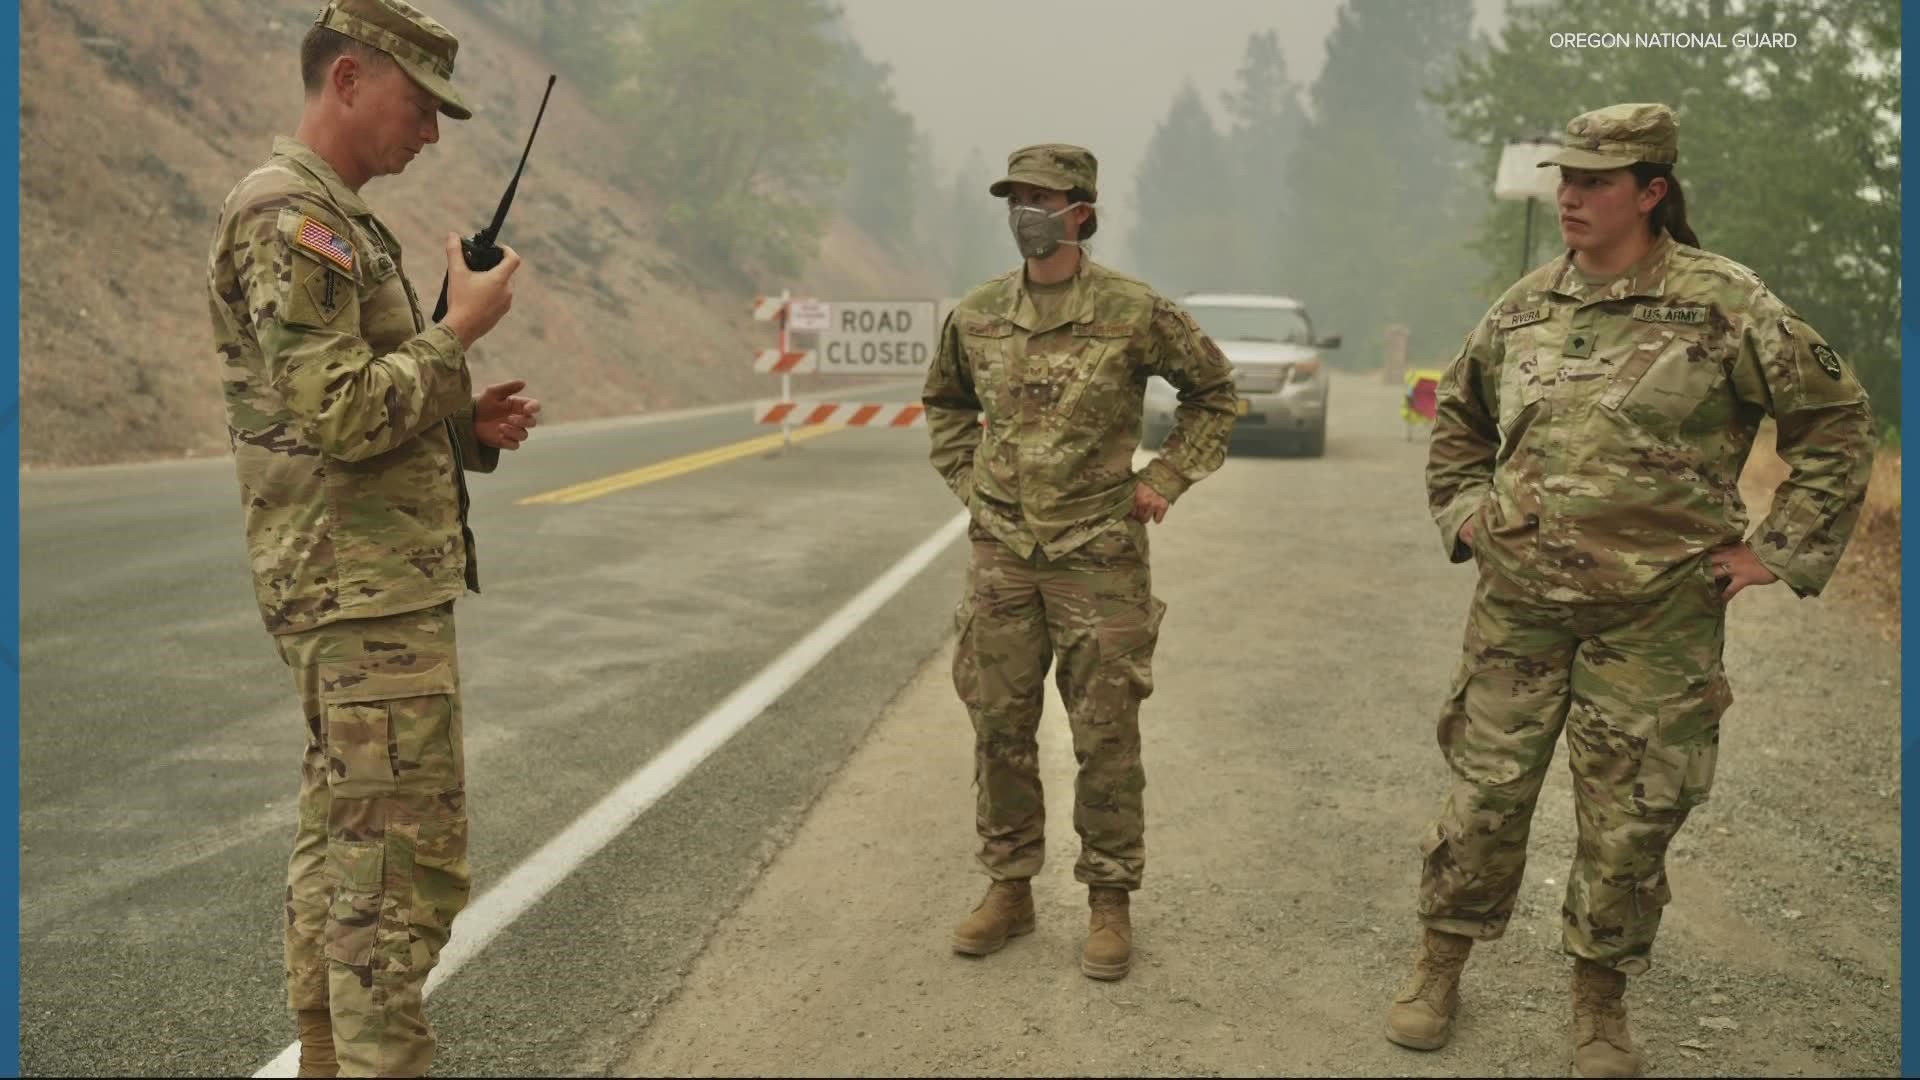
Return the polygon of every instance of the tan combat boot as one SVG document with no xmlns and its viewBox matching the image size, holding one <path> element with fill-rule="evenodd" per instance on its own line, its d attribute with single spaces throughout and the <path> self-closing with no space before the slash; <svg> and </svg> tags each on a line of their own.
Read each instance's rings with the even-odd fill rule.
<svg viewBox="0 0 1920 1080">
<path fill-rule="evenodd" d="M 1400 1046 L 1418 1050 L 1434 1050 L 1445 1046 L 1451 1038 L 1455 1013 L 1459 1004 L 1459 979 L 1473 944 L 1473 938 L 1426 928 L 1413 971 L 1389 1008 L 1386 1023 L 1386 1038 Z"/>
<path fill-rule="evenodd" d="M 1624 974 L 1583 959 L 1576 959 L 1573 978 L 1572 1070 L 1579 1077 L 1641 1077 L 1644 1064 L 1630 1037 L 1624 1000 L 1627 978 Z"/>
<path fill-rule="evenodd" d="M 339 1071 L 332 1034 L 329 1009 L 296 1010 L 296 1019 L 300 1048 L 297 1077 L 336 1077 Z"/>
<path fill-rule="evenodd" d="M 1083 973 L 1093 979 L 1116 980 L 1125 976 L 1129 971 L 1131 952 L 1131 934 L 1128 890 L 1123 888 L 1092 885 L 1089 889 L 1090 922 L 1088 939 L 1084 947 L 1081 965 Z"/>
<path fill-rule="evenodd" d="M 1029 933 L 1035 929 L 1035 916 L 1029 880 L 1025 879 L 994 880 L 981 902 L 953 929 L 952 946 L 957 953 L 980 956 L 988 955 L 1001 949 L 1009 938 Z"/>
</svg>

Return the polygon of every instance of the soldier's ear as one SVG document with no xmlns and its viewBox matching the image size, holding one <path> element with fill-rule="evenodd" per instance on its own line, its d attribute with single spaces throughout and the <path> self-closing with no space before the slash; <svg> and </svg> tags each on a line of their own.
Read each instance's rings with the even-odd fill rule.
<svg viewBox="0 0 1920 1080">
<path fill-rule="evenodd" d="M 1668 181 L 1663 177 L 1654 177 L 1649 182 L 1646 188 L 1639 192 L 1639 207 L 1641 213 L 1650 214 L 1667 195 L 1669 188 Z"/>
<path fill-rule="evenodd" d="M 329 62 L 327 73 L 327 85 L 344 104 L 352 105 L 364 80 L 366 72 L 364 67 L 348 49 Z"/>
</svg>

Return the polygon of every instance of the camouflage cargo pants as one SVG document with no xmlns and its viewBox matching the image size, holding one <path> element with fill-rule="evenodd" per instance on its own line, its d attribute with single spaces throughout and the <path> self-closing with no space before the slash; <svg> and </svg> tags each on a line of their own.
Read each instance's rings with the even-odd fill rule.
<svg viewBox="0 0 1920 1080">
<path fill-rule="evenodd" d="M 1563 906 L 1563 947 L 1569 953 L 1629 974 L 1644 973 L 1670 891 L 1663 863 L 1670 843 L 1693 807 L 1707 800 L 1713 779 L 1721 718 L 1732 699 L 1722 666 L 1726 613 L 1704 556 L 1669 593 L 1653 601 L 1627 605 L 1569 605 L 1536 602 L 1492 571 L 1483 571 L 1469 617 L 1462 659 L 1438 724 L 1438 741 L 1457 781 L 1427 841 L 1418 910 L 1427 927 L 1490 941 L 1504 933 L 1521 884 L 1532 812 L 1562 730 L 1566 729 L 1579 838 Z"/>
<path fill-rule="evenodd" d="M 404 615 L 345 621 L 277 639 L 282 657 L 294 672 L 307 725 L 297 833 L 288 872 L 285 960 L 292 1008 L 330 1010 L 341 1075 L 419 1076 L 428 1072 L 436 1045 L 423 1011 L 423 986 L 469 896 L 463 748 L 453 615 L 449 605 Z"/>
<path fill-rule="evenodd" d="M 1134 889 L 1141 884 L 1145 858 L 1143 799 L 1145 777 L 1140 755 L 1138 705 L 1152 693 L 1151 661 L 1165 605 L 1151 596 L 1146 525 L 1128 518 L 1103 531 L 1079 549 L 1055 561 L 1037 551 L 1027 560 L 975 525 L 966 594 L 956 614 L 959 636 L 953 663 L 953 683 L 975 726 L 976 827 L 982 842 L 978 858 L 993 879 L 1032 878 L 1043 866 L 1045 809 L 1038 767 L 1037 737 L 1046 675 L 1057 657 L 1056 684 L 1069 719 L 1077 762 L 1074 823 L 1082 844 L 1074 875 L 1080 882 Z"/>
</svg>

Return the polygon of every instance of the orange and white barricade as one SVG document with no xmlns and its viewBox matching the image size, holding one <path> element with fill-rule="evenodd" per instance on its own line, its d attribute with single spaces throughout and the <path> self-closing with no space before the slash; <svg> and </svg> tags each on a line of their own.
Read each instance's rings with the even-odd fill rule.
<svg viewBox="0 0 1920 1080">
<path fill-rule="evenodd" d="M 917 403 L 878 403 L 802 402 L 782 400 L 756 402 L 754 407 L 755 423 L 806 426 L 834 424 L 856 427 L 881 427 L 900 428 L 924 426 L 924 407 Z"/>
</svg>

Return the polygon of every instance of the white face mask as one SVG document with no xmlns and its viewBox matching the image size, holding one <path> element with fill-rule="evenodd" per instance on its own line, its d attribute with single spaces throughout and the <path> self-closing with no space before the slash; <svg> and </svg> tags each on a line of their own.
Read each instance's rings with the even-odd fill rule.
<svg viewBox="0 0 1920 1080">
<path fill-rule="evenodd" d="M 1088 204 L 1076 202 L 1051 213 L 1039 207 L 1012 204 L 1009 209 L 1009 226 L 1020 253 L 1026 258 L 1043 259 L 1053 254 L 1062 244 L 1078 246 L 1078 242 L 1065 239 L 1066 226 L 1062 215 L 1075 207 Z"/>
</svg>

